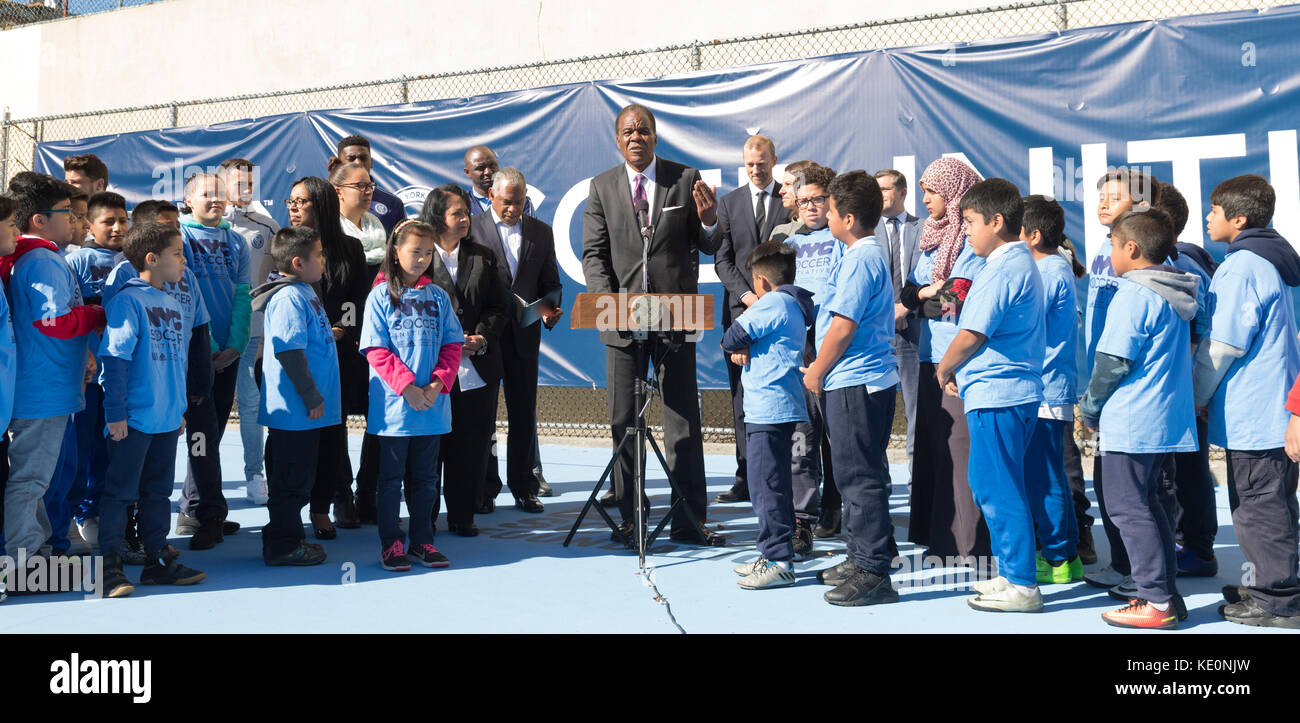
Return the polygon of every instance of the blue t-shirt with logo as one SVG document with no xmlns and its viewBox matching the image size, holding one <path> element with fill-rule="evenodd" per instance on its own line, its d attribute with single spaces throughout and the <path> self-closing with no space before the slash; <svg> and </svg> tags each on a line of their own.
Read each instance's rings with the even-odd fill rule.
<svg viewBox="0 0 1300 723">
<path fill-rule="evenodd" d="M 1043 363 L 1043 402 L 1052 405 L 1073 405 L 1077 400 L 1077 313 L 1076 282 L 1071 263 L 1059 254 L 1052 254 L 1048 257 L 1035 261 L 1044 287 L 1046 351 Z"/>
<path fill-rule="evenodd" d="M 17 352 L 13 326 L 6 294 L 0 292 L 0 435 L 4 434 L 12 418 L 17 358 Z"/>
<path fill-rule="evenodd" d="M 1098 343 L 1105 327 L 1107 311 L 1118 288 L 1118 277 L 1115 276 L 1110 256 L 1110 244 L 1108 240 L 1101 252 L 1094 256 L 1088 270 L 1088 289 L 1085 310 L 1085 344 L 1086 378 L 1091 378 Z"/>
<path fill-rule="evenodd" d="M 185 315 L 187 336 L 186 340 L 187 346 L 194 329 L 209 323 L 210 319 L 199 292 L 197 279 L 187 265 L 181 281 L 164 283 L 162 289 L 176 300 Z M 140 276 L 131 263 L 119 254 L 116 262 L 105 283 L 102 293 L 105 305 L 129 281 Z"/>
<path fill-rule="evenodd" d="M 1197 450 L 1189 327 L 1163 297 L 1147 287 L 1121 278 L 1113 277 L 1115 291 L 1110 297 L 1105 325 L 1097 340 L 1096 351 L 1131 361 L 1131 370 L 1103 406 L 1099 423 L 1099 445 L 1102 452 L 1147 453 L 1185 452 Z"/>
<path fill-rule="evenodd" d="M 332 328 L 323 305 L 312 287 L 307 283 L 298 281 L 276 291 L 265 306 L 263 372 L 263 379 L 259 423 L 267 427 L 284 430 L 307 430 L 342 424 L 339 368 Z M 303 350 L 307 356 L 308 367 L 316 388 L 323 397 L 324 413 L 319 419 L 308 419 L 309 411 L 275 354 L 292 350 Z"/>
<path fill-rule="evenodd" d="M 1210 285 L 1212 313 L 1210 339 L 1247 351 L 1245 355 L 1233 361 L 1210 402 L 1208 410 L 1210 443 L 1232 450 L 1269 450 L 1283 447 L 1290 414 L 1285 408 L 1288 390 L 1300 372 L 1300 346 L 1297 342 L 1297 327 L 1290 292 L 1273 264 L 1250 250 L 1230 251 L 1216 272 Z"/>
<path fill-rule="evenodd" d="M 39 329 L 40 321 L 61 317 L 83 303 L 80 286 L 61 254 L 45 248 L 33 248 L 18 259 L 14 266 L 7 290 L 11 307 L 17 354 L 13 419 L 40 419 L 78 412 L 84 408 L 84 379 L 88 357 L 88 341 L 85 335 L 63 340 L 48 336 Z"/>
<path fill-rule="evenodd" d="M 743 402 L 745 421 L 752 424 L 777 424 L 808 421 L 801 372 L 803 353 L 806 337 L 804 314 L 797 300 L 788 293 L 773 291 L 763 295 L 734 321 L 750 336 L 749 362 L 742 370 L 741 378 L 745 393 Z"/>
<path fill-rule="evenodd" d="M 226 348 L 230 342 L 231 321 L 237 285 L 250 285 L 250 254 L 247 242 L 242 235 L 230 228 L 194 226 L 183 224 L 181 230 L 187 264 L 193 271 L 199 285 L 200 294 L 209 314 L 211 334 L 218 348 Z"/>
<path fill-rule="evenodd" d="M 813 293 L 814 314 L 819 309 L 826 296 L 826 283 L 834 266 L 844 254 L 845 246 L 831 234 L 829 227 L 824 227 L 807 234 L 795 234 L 784 239 L 784 243 L 796 249 L 796 274 L 793 283 Z"/>
<path fill-rule="evenodd" d="M 464 342 L 464 334 L 447 293 L 436 284 L 426 283 L 418 288 L 405 287 L 399 303 L 394 306 L 386 284 L 379 284 L 372 289 L 367 299 L 359 347 L 363 354 L 369 349 L 388 349 L 414 374 L 416 386 L 426 387 L 432 380 L 442 345 Z M 372 366 L 369 373 L 369 406 L 366 431 L 379 436 L 423 436 L 449 433 L 452 424 L 449 394 L 440 393 L 435 404 L 423 411 L 415 410 L 379 376 Z"/>
<path fill-rule="evenodd" d="M 936 363 L 941 361 L 958 330 L 957 322 L 961 314 L 956 318 L 922 318 L 918 348 L 918 361 Z M 948 278 L 973 280 L 985 263 L 985 259 L 975 254 L 967 241 L 963 240 L 963 247 L 950 273 Z M 922 252 L 910 278 L 912 282 L 921 286 L 927 286 L 933 283 L 932 274 L 934 266 L 934 256 L 939 250 L 937 248 Z"/>
<path fill-rule="evenodd" d="M 185 381 L 188 361 L 188 342 L 190 331 L 184 311 L 172 296 L 137 278 L 125 283 L 106 307 L 107 324 L 99 351 L 100 357 L 112 357 L 129 362 L 127 369 L 127 424 L 131 428 L 151 435 L 178 430 L 187 406 Z"/>
<path fill-rule="evenodd" d="M 985 335 L 987 341 L 956 371 L 956 379 L 966 412 L 979 409 L 1002 408 L 1043 401 L 1042 382 L 1046 335 L 1043 283 L 1035 262 L 1023 241 L 1005 244 L 988 257 L 985 265 L 973 281 L 959 318 L 960 329 Z"/>
<path fill-rule="evenodd" d="M 847 349 L 825 378 L 823 386 L 827 390 L 863 385 L 874 392 L 897 384 L 897 362 L 892 344 L 894 335 L 893 292 L 885 252 L 875 236 L 868 236 L 855 242 L 832 269 L 826 285 L 826 297 L 817 313 L 816 346 L 819 353 L 834 315 L 842 316 L 858 325 Z"/>
<path fill-rule="evenodd" d="M 104 285 L 111 271 L 116 264 L 115 259 L 121 252 L 101 247 L 82 247 L 66 257 L 68 263 L 79 283 L 83 298 L 102 297 Z"/>
</svg>

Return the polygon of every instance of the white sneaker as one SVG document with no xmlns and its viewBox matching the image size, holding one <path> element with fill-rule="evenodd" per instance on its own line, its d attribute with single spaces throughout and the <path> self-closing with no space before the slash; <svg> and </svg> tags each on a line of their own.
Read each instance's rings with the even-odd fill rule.
<svg viewBox="0 0 1300 723">
<path fill-rule="evenodd" d="M 247 499 L 255 505 L 266 505 L 269 498 L 269 491 L 266 479 L 262 474 L 255 474 L 252 479 L 247 481 L 246 492 Z"/>
<path fill-rule="evenodd" d="M 781 565 L 764 560 L 760 560 L 764 566 L 760 569 L 756 569 L 750 574 L 737 581 L 738 585 L 745 589 L 761 589 L 790 586 L 797 583 L 793 569 L 787 569 Z"/>
<path fill-rule="evenodd" d="M 1095 587 L 1105 588 L 1109 589 L 1118 585 L 1124 581 L 1125 576 L 1115 570 L 1110 564 L 1093 572 L 1084 575 L 1084 582 Z"/>
<path fill-rule="evenodd" d="M 98 517 L 85 519 L 85 521 L 77 524 L 77 528 L 82 539 L 91 546 L 98 546 Z"/>
<path fill-rule="evenodd" d="M 1121 582 L 1108 591 L 1111 597 L 1124 602 L 1138 597 L 1138 590 L 1134 579 L 1130 576 L 1125 576 Z"/>
<path fill-rule="evenodd" d="M 1004 577 L 998 576 L 990 579 L 978 581 L 972 585 L 972 589 L 979 595 L 992 594 L 997 592 L 1009 586 L 1010 582 Z"/>
<path fill-rule="evenodd" d="M 1002 589 L 985 594 L 981 594 L 968 599 L 968 605 L 975 610 L 994 612 L 1015 612 L 1034 613 L 1041 612 L 1043 608 L 1043 601 L 1039 589 L 1035 585 L 1028 594 L 1019 586 L 1007 583 Z"/>
<path fill-rule="evenodd" d="M 732 570 L 738 575 L 743 577 L 762 570 L 767 565 L 767 560 L 761 557 L 752 562 L 739 564 Z"/>
</svg>

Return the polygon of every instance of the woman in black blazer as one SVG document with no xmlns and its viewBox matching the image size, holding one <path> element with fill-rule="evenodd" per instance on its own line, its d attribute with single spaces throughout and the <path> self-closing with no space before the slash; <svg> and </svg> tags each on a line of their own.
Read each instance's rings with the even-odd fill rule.
<svg viewBox="0 0 1300 723">
<path fill-rule="evenodd" d="M 469 197 L 459 185 L 447 184 L 431 191 L 419 216 L 438 233 L 436 254 L 426 274 L 449 294 L 466 337 L 459 377 L 451 392 L 452 430 L 441 442 L 439 463 L 450 531 L 462 536 L 475 536 L 478 532 L 473 519 L 480 502 L 475 498 L 488 463 L 495 425 L 499 383 L 503 373 L 500 339 L 507 326 L 508 294 L 499 277 L 495 254 L 470 239 Z M 439 506 L 435 503 L 435 521 Z"/>
</svg>

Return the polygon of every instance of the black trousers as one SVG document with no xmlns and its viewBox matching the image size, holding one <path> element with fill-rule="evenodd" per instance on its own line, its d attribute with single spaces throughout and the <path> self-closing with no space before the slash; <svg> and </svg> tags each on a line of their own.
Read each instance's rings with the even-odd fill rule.
<svg viewBox="0 0 1300 723">
<path fill-rule="evenodd" d="M 1176 528 L 1183 546 L 1202 560 L 1208 560 L 1214 557 L 1213 547 L 1218 528 L 1214 479 L 1209 467 L 1207 434 L 1209 422 L 1197 417 L 1197 437 L 1201 444 L 1197 452 L 1174 453 L 1173 460 L 1178 511 Z"/>
<path fill-rule="evenodd" d="M 606 346 L 607 392 L 613 441 L 616 446 L 634 422 L 637 411 L 634 407 L 634 380 L 640 375 L 643 379 L 650 364 L 661 363 L 659 378 L 664 408 L 664 454 L 676 486 L 698 523 L 702 526 L 706 519 L 706 487 L 696 369 L 695 344 L 683 342 L 673 351 L 659 338 L 646 343 L 649 353 L 644 366 L 638 370 L 636 344 L 625 347 Z M 634 454 L 633 444 L 625 447 L 614 472 L 615 489 L 623 521 L 634 520 L 633 474 Z M 686 514 L 675 514 L 671 524 L 671 532 L 686 535 L 698 534 L 699 530 L 692 530 Z M 647 445 L 647 457 L 654 455 Z"/>
<path fill-rule="evenodd" d="M 352 481 L 352 468 L 347 443 L 347 429 L 345 423 L 320 429 L 317 472 L 311 493 L 310 509 L 312 514 L 327 514 L 333 501 L 341 495 L 350 493 Z"/>
<path fill-rule="evenodd" d="M 825 433 L 825 421 L 818 399 L 804 389 L 805 403 L 809 418 L 808 422 L 795 423 L 792 438 L 791 463 L 793 504 L 796 518 L 810 523 L 818 518 L 822 501 L 819 491 L 822 473 L 822 450 Z"/>
<path fill-rule="evenodd" d="M 187 409 L 184 436 L 189 462 L 189 472 L 183 485 L 179 507 L 181 512 L 202 522 L 224 520 L 228 512 L 227 502 L 222 488 L 223 478 L 220 460 L 219 442 L 225 425 L 220 414 L 220 409 L 213 394 L 209 394 L 198 404 L 190 404 Z M 231 381 L 230 393 L 233 401 L 233 382 L 237 377 L 232 373 L 223 377 Z M 229 417 L 230 403 L 225 406 L 225 418 Z"/>
<path fill-rule="evenodd" d="M 888 577 L 895 549 L 889 506 L 890 482 L 887 454 L 896 400 L 896 389 L 892 387 L 870 394 L 864 385 L 825 391 L 827 429 L 832 441 L 832 454 L 838 474 L 836 482 L 843 498 L 843 527 L 847 537 L 848 556 L 857 568 Z"/>
<path fill-rule="evenodd" d="M 1065 470 L 1071 493 L 1078 529 L 1091 528 L 1094 518 L 1086 512 L 1091 508 L 1091 501 L 1087 498 L 1081 459 L 1081 454 L 1074 436 L 1074 424 L 1066 424 L 1064 442 Z"/>
<path fill-rule="evenodd" d="M 1110 543 L 1112 568 L 1124 575 L 1131 575 L 1131 562 L 1124 539 L 1112 518 L 1112 512 L 1107 506 L 1104 479 L 1105 459 L 1110 453 L 1096 457 L 1094 463 L 1094 487 L 1103 523 L 1103 528 Z M 1177 513 L 1177 501 L 1172 453 L 1156 454 L 1156 476 L 1153 486 L 1155 496 L 1166 524 L 1172 529 L 1176 529 Z"/>
<path fill-rule="evenodd" d="M 1300 581 L 1297 576 L 1297 545 L 1300 540 L 1300 517 L 1297 507 L 1298 465 L 1288 458 L 1283 447 L 1261 451 L 1227 450 L 1227 474 L 1234 529 L 1244 557 L 1252 567 L 1246 571 L 1245 578 L 1252 598 L 1263 608 L 1276 615 L 1300 616 Z"/>
<path fill-rule="evenodd" d="M 1103 481 L 1095 486 L 1110 501 L 1107 517 L 1123 537 L 1126 551 L 1133 554 L 1129 563 L 1139 597 L 1157 603 L 1165 603 L 1177 595 L 1176 578 L 1177 569 L 1172 525 L 1165 504 L 1161 501 L 1163 468 L 1168 454 L 1134 454 L 1111 452 L 1100 458 L 1100 466 L 1106 470 Z"/>
<path fill-rule="evenodd" d="M 439 458 L 436 463 L 441 470 L 442 492 L 446 502 L 448 523 L 462 525 L 471 525 L 483 488 L 482 483 L 490 454 L 491 439 L 495 426 L 498 383 L 490 383 L 478 389 L 462 392 L 458 385 L 451 393 L 452 430 L 442 437 L 439 447 Z M 435 499 L 432 514 L 436 518 L 440 506 Z M 408 459 L 408 470 L 411 465 L 425 462 Z M 409 471 L 406 480 L 413 479 Z"/>
<path fill-rule="evenodd" d="M 269 521 L 262 531 L 263 557 L 279 556 L 293 551 L 305 538 L 301 516 L 302 508 L 307 505 L 316 476 L 317 462 L 321 440 L 321 430 L 283 430 L 268 427 L 267 449 L 275 448 L 275 455 L 266 459 L 269 492 L 267 505 Z"/>
<path fill-rule="evenodd" d="M 506 484 L 516 498 L 536 495 L 540 486 L 534 473 L 535 461 L 537 414 L 538 364 L 537 349 L 520 349 L 513 332 L 502 334 L 503 370 L 502 386 L 504 393 L 509 431 L 506 448 L 507 461 Z M 480 495 L 484 499 L 493 499 L 500 491 L 498 476 L 490 473 L 485 467 L 484 479 L 492 478 Z M 495 398 L 492 405 L 494 410 L 493 428 L 495 426 Z"/>
</svg>

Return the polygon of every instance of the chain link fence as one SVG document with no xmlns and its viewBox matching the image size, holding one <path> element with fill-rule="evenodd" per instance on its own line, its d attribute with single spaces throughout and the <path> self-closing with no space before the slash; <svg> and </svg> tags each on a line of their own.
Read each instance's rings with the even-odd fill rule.
<svg viewBox="0 0 1300 723">
<path fill-rule="evenodd" d="M 67 140 L 164 128 L 211 124 L 295 112 L 438 100 L 569 83 L 633 77 L 648 77 L 897 47 L 943 45 L 1171 17 L 1249 9 L 1265 9 L 1286 4 L 1267 0 L 1157 0 L 1140 4 L 1128 0 L 1069 0 L 1029 2 L 925 16 L 914 16 L 842 26 L 805 29 L 755 36 L 696 41 L 686 44 L 519 65 L 235 97 L 176 101 L 164 104 L 23 119 L 0 118 L 0 177 L 6 186 L 11 175 L 32 167 L 37 142 Z M 604 389 L 544 387 L 539 390 L 538 417 L 541 434 L 601 438 L 609 437 L 607 402 Z M 29 4 L 0 0 L 0 27 L 147 3 L 143 0 L 58 0 Z M 725 390 L 703 390 L 700 396 L 705 442 L 732 442 L 730 397 Z M 902 405 L 899 401 L 893 446 L 902 446 Z M 659 425 L 662 415 L 656 408 L 652 423 Z M 503 403 L 499 425 L 505 427 Z M 1077 436 L 1088 436 L 1078 427 Z"/>
</svg>

